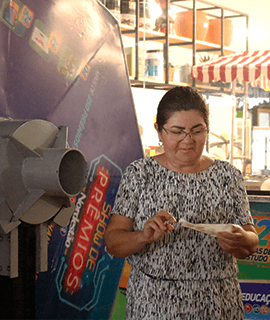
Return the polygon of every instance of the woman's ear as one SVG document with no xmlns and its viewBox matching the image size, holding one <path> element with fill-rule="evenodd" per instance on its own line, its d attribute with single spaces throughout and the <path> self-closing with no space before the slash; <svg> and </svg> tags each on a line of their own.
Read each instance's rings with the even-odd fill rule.
<svg viewBox="0 0 270 320">
<path fill-rule="evenodd" d="M 154 124 L 155 131 L 156 129 L 160 143 L 161 142 L 162 144 L 161 133 L 158 129 L 158 125 L 156 121 Z"/>
</svg>

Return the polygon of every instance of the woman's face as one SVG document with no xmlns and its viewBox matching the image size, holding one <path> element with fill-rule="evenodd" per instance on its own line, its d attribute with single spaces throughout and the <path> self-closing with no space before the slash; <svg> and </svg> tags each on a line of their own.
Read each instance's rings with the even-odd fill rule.
<svg viewBox="0 0 270 320">
<path fill-rule="evenodd" d="M 204 147 L 206 141 L 207 133 L 207 127 L 204 121 L 203 117 L 198 111 L 194 110 L 187 111 L 179 111 L 175 112 L 164 126 L 162 131 L 158 133 L 160 141 L 163 143 L 166 156 L 169 161 L 173 162 L 191 164 L 195 162 L 201 157 Z M 194 134 L 188 135 L 184 135 L 183 131 L 187 133 L 191 132 Z"/>
</svg>

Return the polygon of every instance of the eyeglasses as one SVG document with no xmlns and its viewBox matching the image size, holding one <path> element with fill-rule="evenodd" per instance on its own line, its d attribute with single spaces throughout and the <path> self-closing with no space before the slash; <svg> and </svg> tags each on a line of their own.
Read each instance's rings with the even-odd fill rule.
<svg viewBox="0 0 270 320">
<path fill-rule="evenodd" d="M 187 132 L 183 130 L 170 130 L 166 129 L 163 127 L 164 130 L 172 140 L 176 141 L 180 141 L 179 142 L 183 140 L 189 135 L 191 139 L 194 139 L 202 137 L 205 132 L 209 130 L 208 129 L 204 127 L 203 128 L 199 128 L 195 130 L 191 130 L 190 132 Z"/>
</svg>

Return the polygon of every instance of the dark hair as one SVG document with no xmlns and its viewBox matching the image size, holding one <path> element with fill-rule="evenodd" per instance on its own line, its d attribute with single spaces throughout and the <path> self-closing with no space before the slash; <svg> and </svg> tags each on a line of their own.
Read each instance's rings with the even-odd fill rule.
<svg viewBox="0 0 270 320">
<path fill-rule="evenodd" d="M 158 126 L 158 131 L 161 131 L 163 127 L 168 121 L 173 114 L 178 111 L 184 111 L 195 110 L 199 112 L 203 117 L 208 130 L 209 128 L 209 112 L 207 107 L 206 102 L 202 95 L 195 88 L 188 86 L 178 86 L 169 90 L 162 98 L 159 103 L 157 111 L 157 117 L 156 121 Z"/>
</svg>

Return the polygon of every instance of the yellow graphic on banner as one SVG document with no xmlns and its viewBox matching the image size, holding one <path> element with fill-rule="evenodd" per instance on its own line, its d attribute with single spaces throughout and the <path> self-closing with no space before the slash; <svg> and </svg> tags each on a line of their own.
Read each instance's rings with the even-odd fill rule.
<svg viewBox="0 0 270 320">
<path fill-rule="evenodd" d="M 51 33 L 50 37 L 48 41 L 48 45 L 49 49 L 50 49 L 55 53 L 57 53 L 58 52 L 61 45 L 61 40 L 60 36 L 56 33 L 55 32 L 51 32 Z"/>
<path fill-rule="evenodd" d="M 246 258 L 245 260 L 264 263 L 270 265 L 270 214 L 263 213 L 261 216 L 258 212 L 257 215 L 252 214 L 253 219 L 255 227 L 259 237 L 259 244 L 257 249 L 255 253 Z"/>
<path fill-rule="evenodd" d="M 24 5 L 21 11 L 18 19 L 26 28 L 30 28 L 32 21 L 33 23 L 34 17 L 34 13 L 25 5 Z"/>
</svg>

